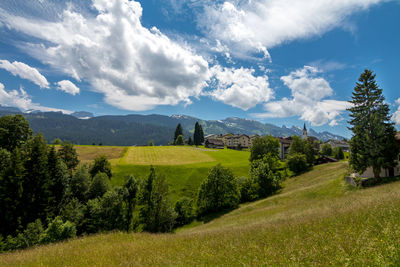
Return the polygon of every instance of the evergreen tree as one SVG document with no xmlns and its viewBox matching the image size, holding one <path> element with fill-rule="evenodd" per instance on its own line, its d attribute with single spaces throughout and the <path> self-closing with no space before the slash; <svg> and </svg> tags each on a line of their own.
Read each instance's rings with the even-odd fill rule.
<svg viewBox="0 0 400 267">
<path fill-rule="evenodd" d="M 23 185 L 25 170 L 20 150 L 16 147 L 9 156 L 10 160 L 3 171 L 0 175 L 0 235 L 6 236 L 15 233 L 17 229 L 23 228 L 21 221 L 26 207 L 23 202 Z"/>
<path fill-rule="evenodd" d="M 58 213 L 60 206 L 62 200 L 64 196 L 66 186 L 68 182 L 69 178 L 68 170 L 66 165 L 59 159 L 55 150 L 54 147 L 50 147 L 48 155 L 48 170 L 49 178 L 46 184 L 47 190 L 49 194 L 48 198 L 48 202 L 46 211 L 47 213 L 47 217 L 52 218 Z"/>
<path fill-rule="evenodd" d="M 101 197 L 109 190 L 110 190 L 110 186 L 108 177 L 105 173 L 99 172 L 94 177 L 92 181 L 88 190 L 87 195 L 88 199 L 91 199 Z"/>
<path fill-rule="evenodd" d="M 190 136 L 188 140 L 188 145 L 191 146 L 194 144 L 192 139 Z"/>
<path fill-rule="evenodd" d="M 194 145 L 199 146 L 197 145 L 201 145 L 204 141 L 204 133 L 201 125 L 197 122 L 195 124 L 195 128 L 193 138 Z"/>
<path fill-rule="evenodd" d="M 61 147 L 58 152 L 59 157 L 62 159 L 67 166 L 71 173 L 76 168 L 79 163 L 79 161 L 77 153 L 72 143 L 68 142 L 63 142 L 61 145 Z"/>
<path fill-rule="evenodd" d="M 138 192 L 138 182 L 133 176 L 129 175 L 127 180 L 123 187 L 123 199 L 125 203 L 126 215 L 126 231 L 129 231 L 132 221 L 133 215 L 133 211 L 135 207 L 137 194 Z"/>
<path fill-rule="evenodd" d="M 152 166 L 150 174 L 146 181 L 143 189 L 142 198 L 142 204 L 144 204 L 140 211 L 140 220 L 143 225 L 144 230 L 152 232 L 170 232 L 175 223 L 176 215 L 171 206 L 171 204 L 168 198 L 168 185 L 164 176 L 160 175 L 157 175 L 153 167 Z"/>
<path fill-rule="evenodd" d="M 391 168 L 395 166 L 395 160 L 398 154 L 398 150 L 395 139 L 395 129 L 392 122 L 390 122 L 389 107 L 384 101 L 384 97 L 382 94 L 382 89 L 379 88 L 375 80 L 375 74 L 369 70 L 365 70 L 360 76 L 352 94 L 351 107 L 349 108 L 351 120 L 348 122 L 353 126 L 349 128 L 353 132 L 353 136 L 350 142 L 350 147 L 351 151 L 350 158 L 350 163 L 355 171 L 362 173 L 369 167 L 372 167 L 375 179 L 380 182 L 380 172 L 382 168 Z"/>
<path fill-rule="evenodd" d="M 184 145 L 184 139 L 183 135 L 179 135 L 175 141 L 175 145 L 180 145 L 178 146 Z"/>
<path fill-rule="evenodd" d="M 111 165 L 110 163 L 107 159 L 105 155 L 102 155 L 95 158 L 93 166 L 89 169 L 91 170 L 89 171 L 92 177 L 95 177 L 96 174 L 100 172 L 107 174 L 108 178 L 110 178 L 111 180 L 112 174 L 111 169 Z"/>
<path fill-rule="evenodd" d="M 48 169 L 48 147 L 46 141 L 41 134 L 37 134 L 30 142 L 29 140 L 25 157 L 26 159 L 25 164 L 26 174 L 24 178 L 23 191 L 24 189 L 24 209 L 27 216 L 24 216 L 25 221 L 23 223 L 24 226 L 37 219 L 40 219 L 45 222 L 47 217 L 46 211 L 48 199 L 51 194 L 48 187 L 49 176 Z"/>
<path fill-rule="evenodd" d="M 72 176 L 69 189 L 71 194 L 73 198 L 77 198 L 79 201 L 84 202 L 87 198 L 87 193 L 91 182 L 91 178 L 88 169 L 86 165 L 84 165 L 77 169 L 77 170 L 73 176 Z"/>
<path fill-rule="evenodd" d="M 182 135 L 183 137 L 183 131 L 182 127 L 180 123 L 178 123 L 178 124 L 175 131 L 174 138 L 174 145 L 176 141 L 178 137 L 178 136 Z"/>
</svg>

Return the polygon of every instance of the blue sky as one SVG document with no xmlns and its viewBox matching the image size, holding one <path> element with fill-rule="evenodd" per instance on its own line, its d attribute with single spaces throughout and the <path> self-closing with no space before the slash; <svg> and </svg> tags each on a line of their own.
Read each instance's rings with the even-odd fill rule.
<svg viewBox="0 0 400 267">
<path fill-rule="evenodd" d="M 229 1 L 191 0 L 156 0 L 130 1 L 126 0 L 60 1 L 40 0 L 24 1 L 0 1 L 0 105 L 16 106 L 24 110 L 61 110 L 66 113 L 83 110 L 99 115 L 108 114 L 184 114 L 206 119 L 221 119 L 234 116 L 287 126 L 306 124 L 318 131 L 326 130 L 349 137 L 347 126 L 348 115 L 346 110 L 354 85 L 362 71 L 367 68 L 375 71 L 377 82 L 382 89 L 393 114 L 393 120 L 400 126 L 400 93 L 397 80 L 400 61 L 400 2 L 379 0 L 285 0 L 233 0 Z"/>
</svg>

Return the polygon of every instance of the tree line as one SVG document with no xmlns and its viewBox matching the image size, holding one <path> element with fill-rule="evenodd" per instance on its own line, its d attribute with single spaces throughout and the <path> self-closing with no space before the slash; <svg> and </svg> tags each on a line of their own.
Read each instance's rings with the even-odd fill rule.
<svg viewBox="0 0 400 267">
<path fill-rule="evenodd" d="M 277 152 L 272 156 L 268 154 L 259 159 L 251 162 L 251 178 L 236 178 L 230 170 L 219 165 L 212 168 L 200 187 L 197 196 L 193 199 L 185 197 L 178 200 L 173 207 L 169 199 L 169 189 L 165 176 L 157 172 L 152 166 L 146 179 L 139 179 L 129 174 L 122 186 L 111 186 L 110 181 L 112 177 L 111 165 L 105 156 L 99 156 L 90 165 L 80 164 L 76 151 L 71 143 L 65 141 L 58 146 L 48 145 L 41 134 L 33 135 L 28 123 L 22 115 L 0 117 L 0 211 L 0 251 L 5 251 L 54 242 L 81 235 L 114 230 L 127 231 L 171 232 L 174 228 L 191 222 L 194 218 L 201 218 L 208 214 L 232 209 L 237 207 L 239 203 L 249 201 L 270 195 L 280 188 L 280 182 L 285 178 L 279 166 Z"/>
<path fill-rule="evenodd" d="M 177 126 L 174 135 L 173 144 L 176 145 L 185 145 L 186 142 L 188 145 L 194 145 L 198 146 L 204 143 L 204 133 L 201 125 L 197 122 L 195 124 L 193 139 L 190 135 L 187 141 L 185 141 L 185 140 L 183 132 L 183 128 L 179 122 Z"/>
</svg>

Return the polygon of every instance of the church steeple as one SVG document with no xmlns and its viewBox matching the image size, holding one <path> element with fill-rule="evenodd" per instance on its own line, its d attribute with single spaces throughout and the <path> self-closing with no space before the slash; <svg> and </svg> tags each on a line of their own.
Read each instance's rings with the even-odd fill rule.
<svg viewBox="0 0 400 267">
<path fill-rule="evenodd" d="M 305 123 L 304 124 L 302 135 L 302 139 L 304 140 L 307 140 L 308 139 L 307 130 Z"/>
</svg>

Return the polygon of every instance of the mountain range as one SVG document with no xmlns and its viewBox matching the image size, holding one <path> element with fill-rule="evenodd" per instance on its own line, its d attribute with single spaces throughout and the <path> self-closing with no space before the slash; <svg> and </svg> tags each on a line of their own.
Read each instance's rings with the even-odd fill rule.
<svg viewBox="0 0 400 267">
<path fill-rule="evenodd" d="M 212 134 L 232 133 L 237 134 L 241 133 L 249 135 L 257 134 L 262 136 L 267 134 L 279 137 L 283 137 L 302 134 L 302 129 L 294 126 L 290 128 L 284 126 L 280 127 L 269 123 L 264 124 L 258 121 L 233 117 L 227 118 L 223 120 L 203 120 L 194 117 L 183 115 L 175 115 L 169 116 L 153 114 L 154 115 L 140 115 L 136 114 L 128 115 L 120 115 L 94 116 L 89 112 L 82 111 L 73 113 L 69 115 L 58 112 L 45 112 L 35 111 L 28 113 L 24 113 L 16 108 L 0 106 L 0 115 L 15 114 L 23 114 L 29 122 L 31 127 L 35 133 L 41 133 L 49 142 L 56 138 L 70 141 L 76 144 L 94 144 L 127 146 L 134 145 L 146 145 L 151 139 L 155 145 L 165 145 L 173 139 L 175 129 L 178 123 L 181 123 L 186 139 L 193 134 L 195 122 L 199 122 L 202 126 L 205 135 Z M 314 136 L 323 141 L 331 139 L 342 140 L 344 137 L 327 132 L 317 132 L 312 129 L 308 129 L 308 136 Z"/>
</svg>

